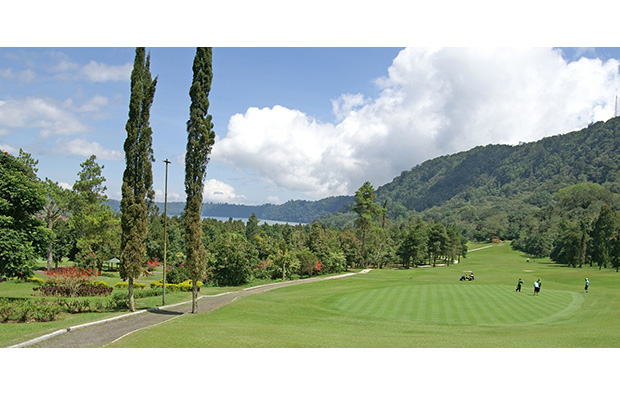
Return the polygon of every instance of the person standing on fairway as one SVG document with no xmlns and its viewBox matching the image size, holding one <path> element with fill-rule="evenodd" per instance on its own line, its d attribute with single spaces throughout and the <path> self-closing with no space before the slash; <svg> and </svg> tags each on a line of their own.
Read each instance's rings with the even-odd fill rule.
<svg viewBox="0 0 620 395">
<path fill-rule="evenodd" d="M 524 282 L 521 278 L 519 278 L 516 290 L 517 292 L 521 292 L 521 287 Z"/>
<path fill-rule="evenodd" d="M 589 281 L 589 279 L 587 278 L 585 278 L 585 293 L 588 293 Z"/>
<path fill-rule="evenodd" d="M 539 280 L 538 280 L 534 282 L 534 296 L 538 295 L 540 289 L 540 285 Z"/>
</svg>

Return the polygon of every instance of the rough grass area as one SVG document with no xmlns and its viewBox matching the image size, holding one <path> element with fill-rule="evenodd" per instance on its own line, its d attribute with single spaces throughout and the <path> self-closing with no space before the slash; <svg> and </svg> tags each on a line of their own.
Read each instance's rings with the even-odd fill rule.
<svg viewBox="0 0 620 395">
<path fill-rule="evenodd" d="M 532 259 L 526 264 L 526 256 L 513 250 L 506 244 L 472 252 L 458 265 L 400 270 L 377 270 L 347 278 L 293 286 L 243 298 L 209 313 L 183 316 L 170 322 L 132 334 L 113 344 L 114 347 L 381 347 L 620 347 L 620 313 L 620 275 L 614 271 L 589 268 L 576 269 Z M 473 270 L 477 279 L 472 282 L 459 282 L 463 270 Z M 538 278 L 542 278 L 542 289 L 539 296 L 533 296 L 532 283 Z M 583 293 L 583 281 L 586 276 L 591 280 L 590 294 Z M 522 294 L 514 291 L 519 276 L 525 280 Z"/>
</svg>

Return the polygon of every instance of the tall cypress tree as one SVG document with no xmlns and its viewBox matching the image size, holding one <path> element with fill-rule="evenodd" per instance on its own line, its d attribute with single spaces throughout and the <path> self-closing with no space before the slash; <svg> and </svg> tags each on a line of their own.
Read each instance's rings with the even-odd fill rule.
<svg viewBox="0 0 620 395">
<path fill-rule="evenodd" d="M 193 66 L 193 79 L 189 94 L 191 99 L 190 110 L 190 116 L 187 126 L 188 139 L 185 160 L 185 184 L 186 196 L 185 217 L 186 263 L 192 278 L 192 313 L 196 313 L 197 305 L 197 282 L 204 273 L 206 264 L 206 251 L 202 242 L 201 211 L 204 183 L 208 158 L 215 140 L 215 134 L 213 130 L 212 117 L 208 113 L 209 102 L 208 98 L 211 87 L 212 77 L 212 48 L 197 48 Z"/>
<path fill-rule="evenodd" d="M 135 311 L 133 292 L 133 280 L 142 273 L 146 255 L 147 217 L 148 206 L 152 204 L 154 193 L 152 189 L 152 164 L 154 160 L 152 146 L 152 130 L 149 123 L 150 109 L 153 102 L 157 80 L 151 78 L 150 67 L 150 53 L 145 59 L 145 48 L 137 47 L 135 53 L 135 58 L 131 78 L 131 93 L 129 107 L 129 118 L 126 125 L 127 137 L 124 144 L 126 167 L 123 176 L 121 207 L 121 224 L 122 232 L 119 271 L 122 278 L 128 280 L 130 310 Z"/>
</svg>

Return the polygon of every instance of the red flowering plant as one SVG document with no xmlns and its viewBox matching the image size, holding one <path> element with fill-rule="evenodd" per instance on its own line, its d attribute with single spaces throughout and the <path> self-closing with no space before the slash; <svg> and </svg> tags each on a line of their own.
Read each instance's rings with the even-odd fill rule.
<svg viewBox="0 0 620 395">
<path fill-rule="evenodd" d="M 150 272 L 154 271 L 160 264 L 162 262 L 160 262 L 158 257 L 152 257 L 147 263 L 147 271 Z"/>
<path fill-rule="evenodd" d="M 44 285 L 53 286 L 60 288 L 65 288 L 69 296 L 77 296 L 79 289 L 82 285 L 90 282 L 92 277 L 96 277 L 96 272 L 93 270 L 74 267 L 60 267 L 60 268 L 44 271 L 48 279 Z"/>
<path fill-rule="evenodd" d="M 322 267 L 322 264 L 321 263 L 317 258 L 316 263 L 316 269 L 317 271 L 321 271 Z"/>
</svg>

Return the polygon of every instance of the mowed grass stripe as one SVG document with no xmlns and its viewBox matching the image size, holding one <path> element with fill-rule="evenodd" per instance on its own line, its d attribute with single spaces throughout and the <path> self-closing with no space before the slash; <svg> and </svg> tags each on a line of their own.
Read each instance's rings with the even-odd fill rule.
<svg viewBox="0 0 620 395">
<path fill-rule="evenodd" d="M 491 306 L 489 299 L 488 287 L 477 286 L 472 284 L 468 284 L 469 288 L 473 294 L 473 299 L 469 299 L 471 303 L 475 303 L 477 308 L 472 310 L 472 313 L 477 315 L 479 319 L 478 321 L 483 324 L 492 324 L 496 323 L 495 315 L 490 313 L 489 310 Z"/>
<path fill-rule="evenodd" d="M 453 324 L 496 325 L 520 323 L 529 323 L 542 320 L 551 321 L 568 316 L 577 310 L 583 297 L 575 299 L 572 292 L 562 291 L 547 291 L 544 295 L 534 296 L 530 294 L 514 292 L 511 286 L 499 285 L 453 284 L 441 284 L 431 285 L 423 284 L 407 286 L 387 287 L 345 295 L 334 304 L 335 308 L 354 314 L 390 318 L 448 323 Z"/>
</svg>

